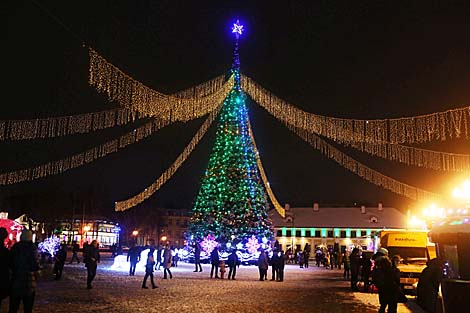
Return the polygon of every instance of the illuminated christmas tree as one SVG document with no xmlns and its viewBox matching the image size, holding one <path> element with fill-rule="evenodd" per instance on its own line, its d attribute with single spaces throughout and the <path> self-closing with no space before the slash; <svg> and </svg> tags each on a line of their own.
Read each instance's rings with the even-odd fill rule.
<svg viewBox="0 0 470 313">
<path fill-rule="evenodd" d="M 238 40 L 243 30 L 243 26 L 237 21 L 232 30 L 236 37 L 232 70 L 235 80 L 234 87 L 225 100 L 217 123 L 216 138 L 207 169 L 202 179 L 201 186 L 194 205 L 193 212 L 189 227 L 189 234 L 193 240 L 199 241 L 204 237 L 210 234 L 216 237 L 219 242 L 229 242 L 245 240 L 253 236 L 270 238 L 272 236 L 270 223 L 267 212 L 267 198 L 257 166 L 255 151 L 249 133 L 249 120 L 245 97 L 240 87 L 240 65 L 238 51 Z"/>
</svg>

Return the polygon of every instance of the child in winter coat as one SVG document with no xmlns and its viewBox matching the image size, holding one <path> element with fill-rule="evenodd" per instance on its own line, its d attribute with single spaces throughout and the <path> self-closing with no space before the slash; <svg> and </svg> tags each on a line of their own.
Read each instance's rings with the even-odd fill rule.
<svg viewBox="0 0 470 313">
<path fill-rule="evenodd" d="M 226 271 L 225 261 L 221 260 L 220 263 L 220 278 L 223 279 L 224 279 L 224 275 Z"/>
</svg>

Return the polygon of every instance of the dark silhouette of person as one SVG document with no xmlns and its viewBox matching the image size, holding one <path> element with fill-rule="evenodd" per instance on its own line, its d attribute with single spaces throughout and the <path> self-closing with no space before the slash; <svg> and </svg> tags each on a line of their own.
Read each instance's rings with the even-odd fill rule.
<svg viewBox="0 0 470 313">
<path fill-rule="evenodd" d="M 236 269 L 239 264 L 239 259 L 235 249 L 234 248 L 228 258 L 227 262 L 229 267 L 228 279 L 231 280 L 229 279 L 235 280 L 236 273 Z"/>
<path fill-rule="evenodd" d="M 62 277 L 63 270 L 67 255 L 67 251 L 66 244 L 61 244 L 60 248 L 55 257 L 55 260 L 54 267 L 53 271 L 55 275 L 55 279 L 58 280 Z"/>
<path fill-rule="evenodd" d="M 129 276 L 134 276 L 135 274 L 136 266 L 137 264 L 140 260 L 140 248 L 134 244 L 133 244 L 131 248 L 129 250 L 127 256 L 127 261 L 131 263 L 130 264 Z"/>
<path fill-rule="evenodd" d="M 156 258 L 157 266 L 157 270 L 161 270 L 160 269 L 163 264 L 163 259 L 164 247 L 163 243 L 160 243 L 159 247 L 157 251 L 157 260 Z"/>
<path fill-rule="evenodd" d="M 262 249 L 261 248 L 260 253 L 258 260 L 258 265 L 260 278 L 259 279 L 260 281 L 264 281 L 266 279 L 268 267 L 269 267 L 269 263 L 268 258 L 266 252 Z"/>
<path fill-rule="evenodd" d="M 217 279 L 219 278 L 218 273 L 220 260 L 219 259 L 218 247 L 215 247 L 211 252 L 210 256 L 211 262 L 211 267 L 210 278 L 212 278 L 215 270 L 215 278 Z"/>
<path fill-rule="evenodd" d="M 371 259 L 368 257 L 364 257 L 363 256 L 362 261 L 361 278 L 364 284 L 363 291 L 365 292 L 369 292 L 370 278 L 371 271 L 372 265 Z"/>
<path fill-rule="evenodd" d="M 278 270 L 277 281 L 282 282 L 284 279 L 284 269 L 286 261 L 286 257 L 283 251 L 281 250 L 279 253 L 278 266 Z"/>
<path fill-rule="evenodd" d="M 278 249 L 276 248 L 273 249 L 273 254 L 271 258 L 271 260 L 272 276 L 271 281 L 274 281 L 278 279 L 279 278 L 278 276 L 279 258 Z"/>
<path fill-rule="evenodd" d="M 202 269 L 200 257 L 201 251 L 201 247 L 199 243 L 200 242 L 196 242 L 194 246 L 194 252 L 195 268 L 194 272 L 202 272 Z"/>
<path fill-rule="evenodd" d="M 309 265 L 310 251 L 308 250 L 304 250 L 304 255 L 303 253 L 304 259 L 304 267 L 307 268 L 309 267 Z"/>
<path fill-rule="evenodd" d="M 398 293 L 400 286 L 400 271 L 394 266 L 392 266 L 392 263 L 388 256 L 383 256 L 376 259 L 375 263 L 375 267 L 373 273 L 373 282 L 376 286 L 378 290 L 380 306 L 379 313 L 384 313 L 388 305 L 388 313 L 397 313 Z"/>
<path fill-rule="evenodd" d="M 0 230 L 0 311 L 1 309 L 1 304 L 2 300 L 8 297 L 9 293 L 10 283 L 9 260 L 9 251 L 5 245 L 5 241 L 8 237 L 8 233 L 5 228 L 1 227 Z"/>
<path fill-rule="evenodd" d="M 37 283 L 37 271 L 40 269 L 37 261 L 37 251 L 36 247 L 32 242 L 32 232 L 24 228 L 20 237 L 20 242 L 15 243 L 10 252 L 10 268 L 12 273 L 11 282 L 9 312 L 14 313 L 18 311 L 21 302 L 23 302 L 24 312 L 32 313 Z"/>
<path fill-rule="evenodd" d="M 152 289 L 158 288 L 157 287 L 154 282 L 154 278 L 153 273 L 155 264 L 154 255 L 153 257 L 154 249 L 150 249 L 150 250 L 147 256 L 146 270 L 144 278 L 142 285 L 142 288 L 147 289 L 149 288 L 146 285 L 146 283 L 149 276 L 150 278 Z"/>
<path fill-rule="evenodd" d="M 172 252 L 170 248 L 169 244 L 166 244 L 163 254 L 164 270 L 164 279 L 167 279 L 167 272 L 169 276 L 171 280 L 172 278 L 172 274 L 170 270 L 170 269 L 172 265 Z"/>
<path fill-rule="evenodd" d="M 359 271 L 361 264 L 361 259 L 359 254 L 359 250 L 356 246 L 355 249 L 354 247 L 350 256 L 351 272 L 351 288 L 354 292 L 358 290 L 357 286 Z"/>
<path fill-rule="evenodd" d="M 100 255 L 98 247 L 98 244 L 96 240 L 93 240 L 84 250 L 84 259 L 85 265 L 87 269 L 87 289 L 92 289 L 92 282 L 96 275 L 97 268 L 97 264 L 100 263 Z"/>
<path fill-rule="evenodd" d="M 70 262 L 71 265 L 76 259 L 78 265 L 80 262 L 78 255 L 79 250 L 80 248 L 77 242 L 75 241 L 73 241 L 72 250 L 72 254 L 73 252 L 72 258 Z"/>
<path fill-rule="evenodd" d="M 420 306 L 427 312 L 432 313 L 436 312 L 436 307 L 438 295 L 439 286 L 441 282 L 442 278 L 442 273 L 439 261 L 440 260 L 436 258 L 427 261 L 426 268 L 422 272 L 419 279 L 417 287 L 417 301 Z"/>
</svg>

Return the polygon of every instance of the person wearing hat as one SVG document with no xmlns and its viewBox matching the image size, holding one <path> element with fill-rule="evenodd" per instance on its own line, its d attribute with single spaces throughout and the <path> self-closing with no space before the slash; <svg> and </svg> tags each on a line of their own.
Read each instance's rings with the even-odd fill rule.
<svg viewBox="0 0 470 313">
<path fill-rule="evenodd" d="M 15 243 L 10 252 L 10 267 L 12 274 L 11 280 L 10 299 L 9 312 L 17 312 L 19 308 L 21 301 L 23 302 L 24 312 L 32 312 L 34 302 L 36 287 L 37 273 L 39 270 L 39 266 L 37 260 L 37 250 L 32 241 L 32 232 L 27 229 L 23 229 L 19 242 Z"/>
</svg>

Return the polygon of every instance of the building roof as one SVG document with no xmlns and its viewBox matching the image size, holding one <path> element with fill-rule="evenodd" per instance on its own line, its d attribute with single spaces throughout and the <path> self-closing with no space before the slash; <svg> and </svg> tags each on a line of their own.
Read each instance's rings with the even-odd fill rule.
<svg viewBox="0 0 470 313">
<path fill-rule="evenodd" d="M 338 228 L 406 228 L 406 215 L 395 208 L 389 207 L 384 207 L 380 210 L 379 207 L 320 207 L 315 212 L 313 207 L 300 207 L 298 208 L 289 208 L 286 212 L 286 219 L 282 218 L 275 210 L 270 211 L 270 216 L 273 222 L 274 227 L 315 227 Z"/>
</svg>

